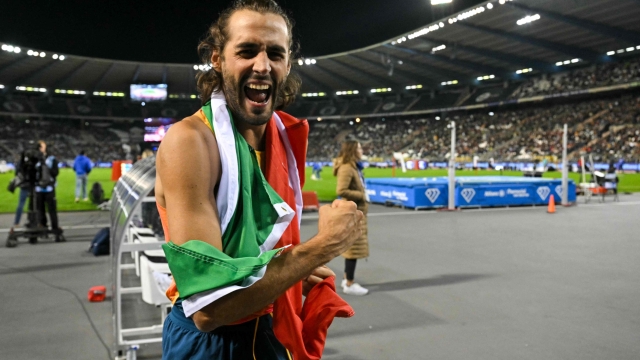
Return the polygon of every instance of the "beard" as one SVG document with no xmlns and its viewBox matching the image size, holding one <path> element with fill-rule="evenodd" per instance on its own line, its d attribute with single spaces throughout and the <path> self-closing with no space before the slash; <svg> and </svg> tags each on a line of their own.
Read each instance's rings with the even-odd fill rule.
<svg viewBox="0 0 640 360">
<path fill-rule="evenodd" d="M 231 74 L 222 69 L 222 88 L 229 108 L 235 119 L 252 126 L 260 126 L 266 124 L 271 118 L 276 107 L 282 98 L 281 90 L 286 79 L 286 76 L 281 82 L 277 82 L 276 79 L 268 75 L 245 75 L 242 79 L 238 79 Z M 263 108 L 253 108 L 249 111 L 245 106 L 247 98 L 244 88 L 249 80 L 269 81 L 272 85 L 271 94 L 269 98 L 269 104 Z"/>
</svg>

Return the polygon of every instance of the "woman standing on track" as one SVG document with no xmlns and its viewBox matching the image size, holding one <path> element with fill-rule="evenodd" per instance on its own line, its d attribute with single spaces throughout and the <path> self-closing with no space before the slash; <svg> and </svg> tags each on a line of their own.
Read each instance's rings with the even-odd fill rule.
<svg viewBox="0 0 640 360">
<path fill-rule="evenodd" d="M 354 277 L 357 259 L 367 258 L 369 254 L 367 227 L 368 196 L 365 189 L 363 173 L 362 172 L 363 167 L 360 161 L 363 155 L 361 144 L 353 140 L 348 140 L 343 143 L 338 158 L 334 160 L 334 176 L 337 176 L 337 185 L 336 192 L 338 196 L 356 203 L 358 210 L 362 211 L 365 216 L 361 222 L 362 234 L 360 238 L 355 241 L 351 248 L 341 255 L 345 258 L 345 266 L 344 279 L 342 282 L 342 287 L 345 294 L 362 296 L 367 294 L 368 290 L 354 281 Z"/>
</svg>

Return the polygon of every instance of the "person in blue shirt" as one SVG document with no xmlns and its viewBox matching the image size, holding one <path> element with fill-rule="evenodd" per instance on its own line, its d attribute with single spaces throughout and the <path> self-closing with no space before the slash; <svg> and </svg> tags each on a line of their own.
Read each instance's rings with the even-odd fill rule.
<svg viewBox="0 0 640 360">
<path fill-rule="evenodd" d="M 321 180 L 321 176 L 320 174 L 322 170 L 322 164 L 318 162 L 314 162 L 312 167 L 313 171 L 312 176 L 312 180 Z"/>
<path fill-rule="evenodd" d="M 88 201 L 87 184 L 87 180 L 88 176 L 91 171 L 92 167 L 89 158 L 85 155 L 84 151 L 80 151 L 79 155 L 75 158 L 73 168 L 76 174 L 75 202 L 78 203 L 82 195 L 83 201 Z"/>
</svg>

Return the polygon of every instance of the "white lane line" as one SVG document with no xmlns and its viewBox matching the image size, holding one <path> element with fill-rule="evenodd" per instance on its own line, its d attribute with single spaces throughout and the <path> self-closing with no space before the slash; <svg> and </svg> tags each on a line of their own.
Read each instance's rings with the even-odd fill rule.
<svg viewBox="0 0 640 360">
<path fill-rule="evenodd" d="M 110 227 L 110 224 L 96 224 L 92 225 L 82 225 L 62 226 L 63 231 L 64 230 L 87 229 L 94 229 L 101 228 Z M 7 233 L 11 230 L 7 228 L 8 229 L 0 229 L 0 233 Z M 24 230 L 24 228 L 17 228 L 14 230 L 19 231 Z"/>
</svg>

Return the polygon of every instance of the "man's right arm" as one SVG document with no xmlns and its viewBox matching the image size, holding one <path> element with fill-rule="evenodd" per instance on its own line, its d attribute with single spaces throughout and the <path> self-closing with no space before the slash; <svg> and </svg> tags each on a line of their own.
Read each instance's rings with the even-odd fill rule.
<svg viewBox="0 0 640 360">
<path fill-rule="evenodd" d="M 173 126 L 163 141 L 158 153 L 157 164 L 157 174 L 162 184 L 163 194 L 166 205 L 171 241 L 180 246 L 190 240 L 200 240 L 208 243 L 222 251 L 221 233 L 217 208 L 213 192 L 220 174 L 220 157 L 215 140 L 209 129 L 197 120 L 183 121 Z M 357 210 L 354 202 L 338 201 L 331 206 L 327 205 L 320 208 L 319 231 L 317 236 L 303 244 L 297 246 L 271 261 L 263 278 L 248 288 L 236 291 L 221 298 L 194 314 L 193 319 L 197 327 L 203 331 L 210 331 L 220 326 L 227 325 L 258 311 L 271 303 L 290 287 L 308 276 L 318 267 L 326 263 L 346 250 L 359 235 L 359 222 L 362 218 L 362 213 Z"/>
</svg>

